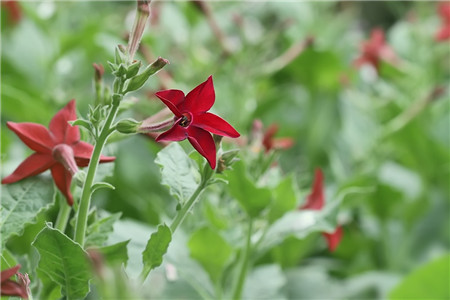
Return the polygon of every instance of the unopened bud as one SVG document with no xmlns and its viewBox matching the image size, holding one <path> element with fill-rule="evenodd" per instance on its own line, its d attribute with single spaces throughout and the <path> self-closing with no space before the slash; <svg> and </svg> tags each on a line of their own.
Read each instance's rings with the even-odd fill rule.
<svg viewBox="0 0 450 300">
<path fill-rule="evenodd" d="M 217 172 L 220 173 L 227 169 L 229 169 L 232 165 L 232 164 L 238 160 L 238 158 L 236 158 L 239 152 L 238 148 L 234 150 L 226 151 L 219 157 L 218 162 Z"/>
<path fill-rule="evenodd" d="M 139 45 L 147 22 L 150 15 L 150 0 L 137 0 L 137 11 L 134 24 L 129 37 L 128 47 L 129 61 L 133 61 L 133 57 L 137 50 Z"/>
<path fill-rule="evenodd" d="M 131 78 L 137 75 L 141 66 L 141 62 L 140 61 L 136 61 L 136 62 L 130 65 L 127 70 L 126 74 L 126 78 Z"/>
<path fill-rule="evenodd" d="M 104 67 L 100 64 L 93 63 L 93 66 L 95 71 L 94 76 L 95 74 L 95 80 L 96 82 L 100 82 L 102 79 L 104 72 Z"/>
<path fill-rule="evenodd" d="M 130 80 L 126 89 L 127 92 L 129 92 L 137 90 L 143 86 L 150 76 L 154 74 L 164 67 L 165 65 L 169 63 L 169 61 L 163 58 L 159 57 L 157 60 L 150 65 L 141 73 L 130 79 Z"/>
<path fill-rule="evenodd" d="M 141 122 L 139 122 L 133 119 L 123 119 L 116 124 L 116 130 L 121 133 L 126 134 L 132 134 L 136 133 L 138 128 L 141 124 Z"/>
</svg>

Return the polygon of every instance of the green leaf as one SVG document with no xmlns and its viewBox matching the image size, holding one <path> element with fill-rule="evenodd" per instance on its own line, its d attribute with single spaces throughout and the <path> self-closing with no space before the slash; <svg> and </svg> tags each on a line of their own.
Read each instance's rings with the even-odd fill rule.
<svg viewBox="0 0 450 300">
<path fill-rule="evenodd" d="M 115 188 L 114 186 L 108 183 L 104 182 L 98 182 L 94 184 L 91 188 L 91 193 L 95 192 L 97 189 L 104 188 L 110 189 L 114 190 Z"/>
<path fill-rule="evenodd" d="M 169 245 L 172 239 L 172 233 L 170 229 L 167 225 L 164 224 L 159 226 L 156 232 L 152 234 L 149 240 L 145 249 L 142 254 L 144 267 L 143 266 L 142 277 L 144 280 L 148 275 L 151 270 L 161 265 L 163 256 L 167 251 Z"/>
<path fill-rule="evenodd" d="M 103 246 L 107 239 L 109 234 L 113 231 L 113 226 L 116 221 L 120 219 L 121 213 L 117 213 L 110 215 L 94 222 L 88 226 L 87 231 L 86 243 L 86 247 L 95 246 Z"/>
<path fill-rule="evenodd" d="M 450 293 L 449 287 L 450 277 L 450 273 L 449 269 L 450 263 L 450 253 L 433 261 L 432 261 L 425 265 L 418 268 L 409 275 L 393 289 L 389 296 L 389 299 L 450 299 Z"/>
<path fill-rule="evenodd" d="M 267 232 L 260 249 L 263 252 L 281 243 L 288 237 L 293 236 L 302 239 L 312 232 L 323 231 L 330 231 L 334 229 L 332 225 L 327 223 L 325 219 L 326 214 L 322 212 L 312 211 L 304 210 L 306 211 L 294 211 L 286 213 L 271 226 Z"/>
<path fill-rule="evenodd" d="M 297 202 L 297 195 L 294 189 L 294 182 L 292 177 L 287 177 L 282 180 L 274 190 L 274 200 L 271 205 L 268 217 L 270 224 L 282 216 L 287 212 L 295 209 Z"/>
<path fill-rule="evenodd" d="M 2 186 L 0 220 L 0 227 L 1 245 L 3 246 L 10 236 L 14 234 L 20 235 L 27 224 L 36 222 L 36 217 L 42 210 L 47 208 L 53 202 L 54 187 L 50 178 L 39 176 L 26 179 L 19 182 Z"/>
<path fill-rule="evenodd" d="M 199 174 L 198 167 L 192 159 L 191 160 L 178 143 L 172 143 L 158 153 L 155 163 L 161 166 L 161 170 L 162 184 L 169 187 L 171 195 L 175 196 L 182 205 L 187 201 L 194 192 L 199 184 L 200 175 Z"/>
<path fill-rule="evenodd" d="M 272 196 L 270 190 L 266 188 L 260 188 L 255 186 L 254 182 L 249 179 L 246 174 L 243 162 L 239 161 L 233 166 L 233 170 L 226 173 L 229 183 L 228 187 L 232 196 L 238 200 L 238 201 L 250 217 L 256 217 L 268 206 L 272 199 Z"/>
<path fill-rule="evenodd" d="M 38 269 L 59 285 L 63 294 L 69 299 L 84 299 L 89 291 L 89 281 L 92 277 L 91 270 L 91 264 L 89 263 L 87 254 L 78 243 L 73 242 L 72 240 L 57 229 L 46 227 L 38 234 L 32 245 L 38 250 L 40 257 Z"/>
<path fill-rule="evenodd" d="M 127 246 L 130 241 L 131 240 L 127 240 L 127 241 L 120 242 L 115 244 L 94 249 L 103 255 L 102 256 L 105 260 L 107 262 L 112 265 L 118 264 L 122 264 L 126 265 L 129 257 L 128 256 Z"/>
<path fill-rule="evenodd" d="M 214 230 L 208 227 L 204 227 L 194 233 L 189 240 L 188 245 L 192 257 L 199 262 L 208 274 L 213 282 L 217 282 L 220 278 L 225 266 L 229 259 L 232 253 L 232 247 Z"/>
</svg>

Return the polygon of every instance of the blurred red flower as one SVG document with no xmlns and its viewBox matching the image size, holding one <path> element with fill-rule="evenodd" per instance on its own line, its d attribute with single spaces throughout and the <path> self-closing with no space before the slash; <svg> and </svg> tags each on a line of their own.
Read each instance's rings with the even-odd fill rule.
<svg viewBox="0 0 450 300">
<path fill-rule="evenodd" d="M 174 125 L 168 130 L 160 134 L 155 141 L 180 141 L 187 138 L 192 145 L 200 154 L 206 158 L 212 169 L 216 168 L 216 149 L 214 141 L 210 133 L 235 138 L 241 136 L 230 124 L 218 116 L 207 111 L 211 108 L 215 101 L 215 92 L 211 75 L 207 80 L 199 85 L 186 95 L 180 90 L 171 89 L 157 92 L 156 95 L 174 114 Z"/>
<path fill-rule="evenodd" d="M 21 267 L 21 265 L 17 265 L 13 267 L 2 271 L 0 275 L 1 283 L 1 296 L 15 296 L 23 298 L 28 300 L 28 290 L 29 282 L 28 275 L 23 275 L 17 272 Z M 11 277 L 16 276 L 14 275 L 19 275 L 19 282 L 12 280 Z"/>
<path fill-rule="evenodd" d="M 450 40 L 450 3 L 443 3 L 445 2 L 438 4 L 438 13 L 440 16 L 442 20 L 442 26 L 438 31 L 435 36 L 436 41 L 441 41 Z"/>
<path fill-rule="evenodd" d="M 8 18 L 8 22 L 12 24 L 17 24 L 22 18 L 22 10 L 20 5 L 18 1 L 14 1 L 11 0 L 7 1 L 1 1 L 1 5 L 5 10 L 7 14 Z"/>
<path fill-rule="evenodd" d="M 385 39 L 385 35 L 382 29 L 377 28 L 372 30 L 370 40 L 364 41 L 361 45 L 361 53 L 360 57 L 355 60 L 354 63 L 356 67 L 360 67 L 365 64 L 372 65 L 379 72 L 380 61 L 383 60 L 392 64 L 396 64 L 397 58 L 392 48 L 386 43 Z"/>
<path fill-rule="evenodd" d="M 291 138 L 286 137 L 274 138 L 274 137 L 278 130 L 278 125 L 276 124 L 271 124 L 266 130 L 263 137 L 263 141 L 262 142 L 266 152 L 268 152 L 273 149 L 277 150 L 278 149 L 287 149 L 293 146 L 294 142 L 295 141 Z"/>
<path fill-rule="evenodd" d="M 8 128 L 18 135 L 19 138 L 30 148 L 35 152 L 19 165 L 13 173 L 2 180 L 2 184 L 7 184 L 16 182 L 28 177 L 34 176 L 50 169 L 52 176 L 57 187 L 64 195 L 69 205 L 73 205 L 73 197 L 70 191 L 72 176 L 78 171 L 78 167 L 84 167 L 88 165 L 90 160 L 93 149 L 92 145 L 80 140 L 80 134 L 78 126 L 72 126 L 67 122 L 76 120 L 75 100 L 71 100 L 68 104 L 55 115 L 50 122 L 49 126 L 49 130 L 41 124 L 31 123 L 21 123 L 7 122 Z M 101 156 L 100 163 L 115 161 L 115 157 L 111 157 Z"/>
<path fill-rule="evenodd" d="M 299 208 L 300 210 L 304 209 L 315 210 L 321 210 L 325 203 L 324 199 L 323 182 L 323 173 L 318 167 L 315 171 L 315 176 L 311 193 L 307 196 L 305 204 Z M 325 238 L 327 242 L 330 251 L 334 251 L 339 244 L 342 237 L 343 231 L 341 226 L 339 225 L 333 233 L 329 233 L 323 232 L 322 234 Z"/>
</svg>

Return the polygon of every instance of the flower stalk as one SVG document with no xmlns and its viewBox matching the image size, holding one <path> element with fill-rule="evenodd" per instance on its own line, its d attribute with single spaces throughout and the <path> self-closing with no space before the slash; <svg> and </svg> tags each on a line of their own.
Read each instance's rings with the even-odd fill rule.
<svg viewBox="0 0 450 300">
<path fill-rule="evenodd" d="M 232 299 L 241 299 L 242 293 L 250 262 L 251 246 L 251 239 L 253 228 L 253 220 L 251 217 L 248 222 L 247 238 L 245 247 L 241 266 L 235 289 L 233 293 Z"/>
</svg>

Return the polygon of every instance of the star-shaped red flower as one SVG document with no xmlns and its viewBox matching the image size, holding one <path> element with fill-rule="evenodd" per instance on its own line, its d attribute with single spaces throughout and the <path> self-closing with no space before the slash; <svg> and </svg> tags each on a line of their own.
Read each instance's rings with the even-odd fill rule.
<svg viewBox="0 0 450 300">
<path fill-rule="evenodd" d="M 278 125 L 274 123 L 273 122 L 266 130 L 264 134 L 262 143 L 264 147 L 266 152 L 268 152 L 273 149 L 287 149 L 293 146 L 294 142 L 295 141 L 291 138 L 285 137 L 276 138 L 274 137 L 278 130 Z"/>
<path fill-rule="evenodd" d="M 315 176 L 311 193 L 307 196 L 306 203 L 298 209 L 321 210 L 325 203 L 324 199 L 323 182 L 323 174 L 320 169 L 316 169 Z M 334 233 L 329 233 L 323 232 L 322 234 L 325 238 L 327 242 L 330 251 L 334 251 L 337 247 L 342 237 L 343 231 L 341 226 L 338 226 Z"/>
<path fill-rule="evenodd" d="M 206 158 L 212 169 L 216 168 L 216 149 L 214 141 L 210 133 L 235 138 L 241 135 L 227 122 L 218 116 L 207 111 L 211 108 L 215 101 L 215 92 L 211 75 L 207 80 L 199 85 L 186 95 L 180 90 L 171 89 L 157 92 L 156 95 L 175 115 L 174 119 L 175 123 L 171 128 L 157 137 L 155 141 L 180 141 L 187 138 L 192 145 L 200 154 Z"/>
<path fill-rule="evenodd" d="M 450 3 L 440 3 L 438 7 L 438 12 L 441 18 L 442 22 L 442 26 L 437 33 L 436 32 L 435 38 L 437 41 L 441 41 L 450 40 Z"/>
<path fill-rule="evenodd" d="M 1 281 L 1 286 L 0 290 L 1 292 L 1 296 L 15 296 L 23 298 L 28 300 L 28 294 L 27 290 L 29 282 L 27 275 L 19 277 L 19 282 L 12 280 L 11 277 L 21 274 L 17 271 L 22 267 L 19 265 L 15 265 L 17 266 L 1 271 L 0 275 Z"/>
<path fill-rule="evenodd" d="M 396 63 L 397 58 L 394 52 L 390 46 L 386 43 L 385 39 L 385 35 L 382 29 L 377 28 L 377 29 L 372 30 L 370 39 L 362 43 L 361 48 L 361 53 L 360 57 L 355 60 L 355 66 L 359 67 L 365 64 L 372 65 L 378 72 L 380 64 L 380 61 L 383 60 L 392 64 Z"/>
<path fill-rule="evenodd" d="M 66 198 L 69 205 L 73 205 L 73 197 L 70 191 L 72 176 L 78 170 L 77 166 L 82 167 L 88 166 L 93 149 L 93 146 L 86 142 L 80 141 L 80 134 L 78 126 L 72 126 L 67 122 L 76 120 L 75 100 L 71 100 L 68 104 L 55 115 L 50 122 L 49 129 L 40 124 L 32 123 L 21 123 L 7 122 L 7 126 L 30 148 L 35 152 L 19 165 L 13 173 L 2 180 L 2 184 L 6 184 L 13 183 L 28 177 L 34 176 L 50 169 L 53 178 L 56 185 Z M 100 163 L 109 162 L 113 161 L 116 157 L 111 157 L 101 156 Z"/>
</svg>

